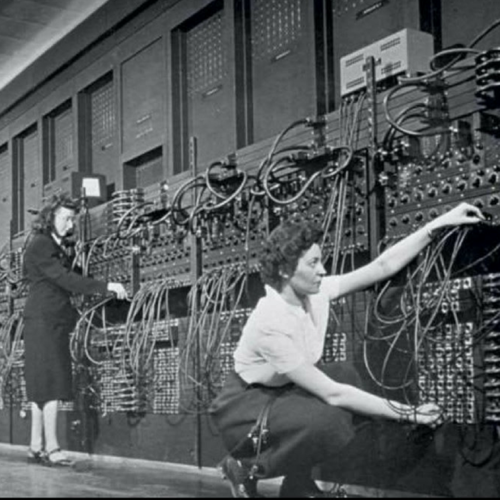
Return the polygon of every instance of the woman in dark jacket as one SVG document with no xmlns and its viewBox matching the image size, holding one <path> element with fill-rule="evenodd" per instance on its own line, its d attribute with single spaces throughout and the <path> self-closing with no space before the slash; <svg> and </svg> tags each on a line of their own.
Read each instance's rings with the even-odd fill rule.
<svg viewBox="0 0 500 500">
<path fill-rule="evenodd" d="M 120 299 L 126 298 L 127 293 L 122 284 L 101 282 L 72 271 L 71 263 L 62 246 L 64 240 L 73 230 L 77 206 L 67 194 L 53 196 L 49 204 L 42 209 L 33 225 L 34 234 L 26 249 L 24 261 L 24 274 L 29 284 L 29 292 L 24 311 L 25 369 L 27 396 L 32 403 L 32 419 L 30 447 L 28 461 L 51 465 L 69 465 L 70 461 L 60 448 L 57 437 L 58 400 L 72 400 L 72 375 L 69 336 L 76 324 L 77 312 L 71 304 L 70 297 L 72 293 L 91 295 L 112 292 Z"/>
</svg>

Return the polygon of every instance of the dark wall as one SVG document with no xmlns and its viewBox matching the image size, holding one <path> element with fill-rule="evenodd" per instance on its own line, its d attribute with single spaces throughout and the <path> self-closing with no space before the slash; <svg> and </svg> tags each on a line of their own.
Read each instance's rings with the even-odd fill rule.
<svg viewBox="0 0 500 500">
<path fill-rule="evenodd" d="M 472 2 L 465 0 L 455 0 L 451 1 L 442 0 L 442 26 L 443 48 L 457 44 L 461 44 L 467 46 L 482 32 L 495 21 L 500 20 L 500 3 L 494 0 L 480 0 Z M 498 30 L 493 30 L 490 34 L 485 37 L 475 48 L 482 50 L 497 46 L 500 42 L 500 34 Z"/>
</svg>

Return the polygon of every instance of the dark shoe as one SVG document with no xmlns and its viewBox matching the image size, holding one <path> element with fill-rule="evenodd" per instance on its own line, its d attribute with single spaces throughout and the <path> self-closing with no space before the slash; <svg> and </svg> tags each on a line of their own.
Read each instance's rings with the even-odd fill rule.
<svg viewBox="0 0 500 500">
<path fill-rule="evenodd" d="M 279 495 L 280 498 L 331 498 L 330 493 L 320 489 L 313 480 L 309 478 L 305 478 L 302 480 L 298 480 L 295 477 L 285 476 L 281 485 Z"/>
<path fill-rule="evenodd" d="M 27 462 L 30 464 L 43 464 L 46 460 L 46 455 L 44 451 L 43 450 L 35 451 L 30 448 L 28 451 Z"/>
<path fill-rule="evenodd" d="M 329 491 L 328 489 L 327 496 L 329 498 L 354 498 L 354 496 L 350 495 L 346 490 L 341 484 L 335 484 Z"/>
<path fill-rule="evenodd" d="M 222 474 L 223 478 L 229 480 L 231 491 L 233 498 L 265 498 L 257 492 L 257 480 L 249 477 L 249 472 L 248 468 L 244 467 L 242 463 L 231 456 L 227 456 L 219 465 L 218 467 Z"/>
<path fill-rule="evenodd" d="M 45 460 L 42 464 L 51 467 L 67 467 L 71 466 L 73 462 L 62 452 L 60 448 L 56 448 L 46 454 Z"/>
</svg>

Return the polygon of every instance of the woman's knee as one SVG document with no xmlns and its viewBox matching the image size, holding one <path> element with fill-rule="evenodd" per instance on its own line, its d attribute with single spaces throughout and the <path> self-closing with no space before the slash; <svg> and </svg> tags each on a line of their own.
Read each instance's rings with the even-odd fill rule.
<svg viewBox="0 0 500 500">
<path fill-rule="evenodd" d="M 352 414 L 345 410 L 338 408 L 327 406 L 324 411 L 318 412 L 311 414 L 307 422 L 309 438 L 320 445 L 324 445 L 340 449 L 345 446 L 353 439 L 355 432 L 352 420 Z"/>
</svg>

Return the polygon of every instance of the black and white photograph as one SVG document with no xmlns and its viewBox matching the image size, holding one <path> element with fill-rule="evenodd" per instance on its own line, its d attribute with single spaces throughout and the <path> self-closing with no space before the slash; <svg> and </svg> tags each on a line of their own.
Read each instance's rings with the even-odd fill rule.
<svg viewBox="0 0 500 500">
<path fill-rule="evenodd" d="M 500 498 L 500 0 L 0 0 L 0 498 Z"/>
</svg>

